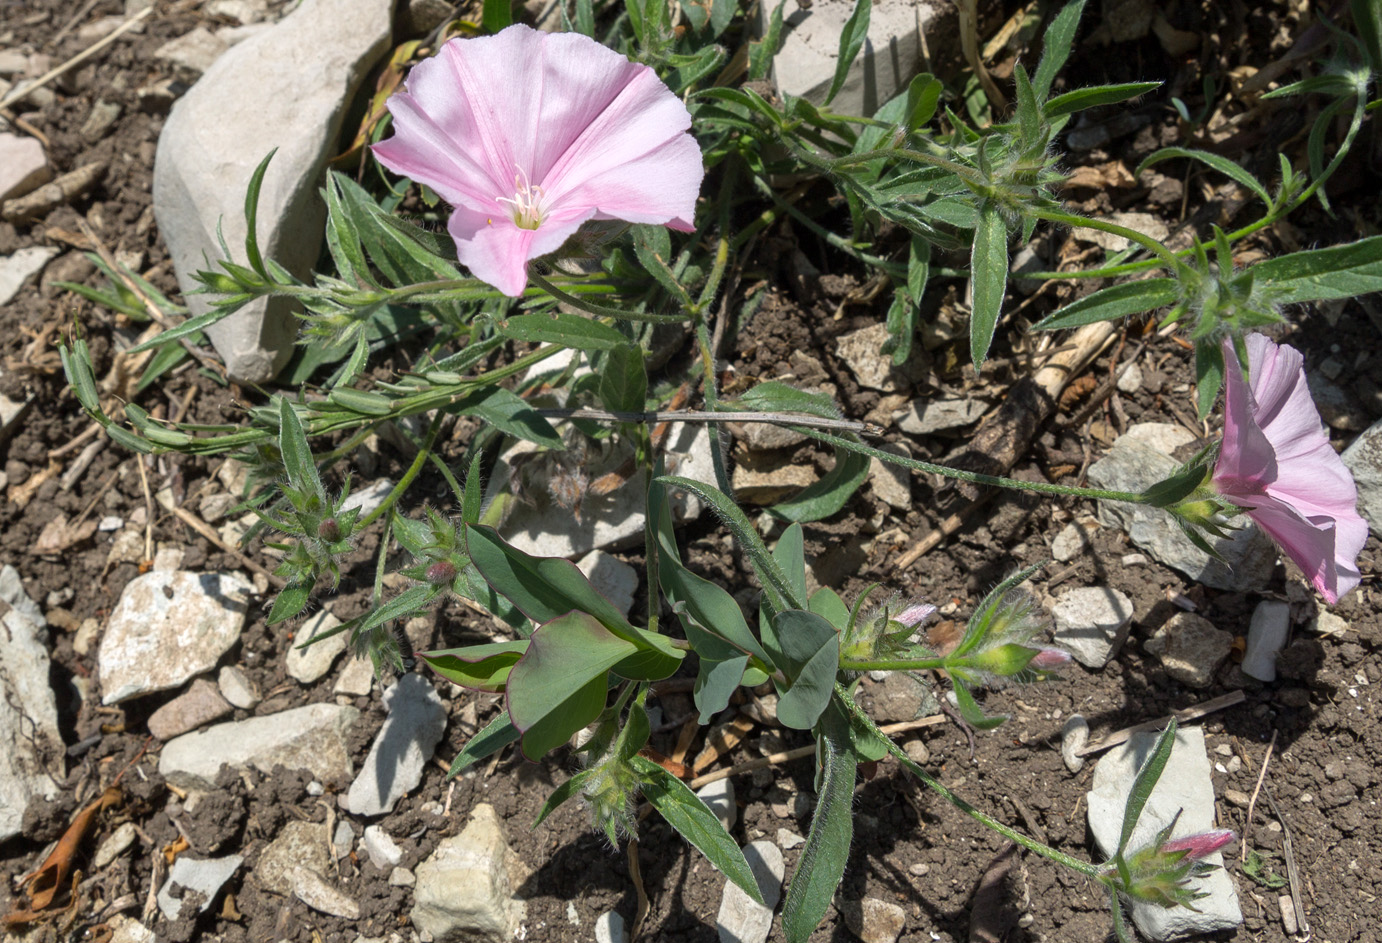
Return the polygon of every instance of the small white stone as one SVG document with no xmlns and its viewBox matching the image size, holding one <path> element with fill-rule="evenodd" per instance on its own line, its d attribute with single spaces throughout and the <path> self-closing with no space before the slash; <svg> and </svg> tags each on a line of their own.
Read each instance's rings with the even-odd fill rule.
<svg viewBox="0 0 1382 943">
<path fill-rule="evenodd" d="M 103 869 L 128 849 L 134 842 L 137 836 L 137 831 L 133 822 L 125 822 L 113 833 L 99 845 L 92 861 L 92 871 L 99 871 Z"/>
<path fill-rule="evenodd" d="M 800 846 L 805 843 L 805 838 L 797 833 L 787 829 L 779 828 L 777 831 L 777 843 L 782 850 L 789 850 Z"/>
<path fill-rule="evenodd" d="M 733 783 L 731 778 L 727 777 L 703 786 L 696 794 L 716 816 L 727 832 L 732 829 L 737 820 L 737 808 Z"/>
<path fill-rule="evenodd" d="M 1086 720 L 1081 714 L 1072 714 L 1065 722 L 1062 728 L 1061 756 L 1070 773 L 1077 773 L 1084 766 L 1084 757 L 1080 756 L 1079 752 L 1087 744 L 1089 737 L 1089 728 Z"/>
<path fill-rule="evenodd" d="M 390 871 L 388 882 L 390 886 L 411 887 L 416 885 L 416 877 L 414 872 L 408 868 L 400 867 L 395 867 Z"/>
<path fill-rule="evenodd" d="M 403 852 L 388 833 L 379 826 L 373 825 L 365 828 L 361 844 L 370 860 L 380 871 L 395 867 L 401 862 Z"/>
<path fill-rule="evenodd" d="M 318 680 L 330 671 L 335 661 L 348 645 L 348 633 L 340 632 L 313 643 L 304 648 L 299 647 L 318 635 L 325 635 L 343 623 L 328 610 L 323 609 L 308 619 L 296 633 L 293 644 L 286 655 L 286 669 L 289 675 L 305 685 Z"/>
<path fill-rule="evenodd" d="M 316 871 L 300 867 L 296 867 L 290 872 L 293 894 L 310 908 L 329 915 L 351 920 L 359 920 L 360 912 L 358 903 L 352 898 L 339 889 L 326 882 Z"/>
<path fill-rule="evenodd" d="M 595 922 L 595 937 L 596 943 L 628 943 L 629 936 L 625 920 L 618 912 L 608 911 L 600 915 Z"/>
<path fill-rule="evenodd" d="M 1283 601 L 1263 600 L 1256 607 L 1251 618 L 1241 669 L 1248 676 L 1264 682 L 1275 681 L 1277 674 L 1276 658 L 1279 651 L 1284 647 L 1290 628 L 1289 605 Z"/>
<path fill-rule="evenodd" d="M 353 656 L 347 662 L 340 674 L 333 688 L 333 694 L 355 697 L 368 695 L 372 689 L 374 681 L 374 667 L 369 657 L 357 657 Z"/>
<path fill-rule="evenodd" d="M 785 865 L 781 850 L 770 841 L 755 841 L 744 847 L 744 854 L 764 902 L 760 905 L 735 884 L 726 880 L 721 904 L 717 918 L 717 929 L 720 943 L 764 943 L 771 928 L 774 910 L 780 897 Z"/>
<path fill-rule="evenodd" d="M 190 32 L 166 43 L 154 52 L 154 57 L 168 62 L 199 75 L 208 70 L 211 66 L 228 48 L 225 42 L 203 27 L 197 27 Z"/>
<path fill-rule="evenodd" d="M 262 698 L 258 689 L 245 673 L 237 666 L 224 666 L 218 676 L 218 683 L 222 696 L 235 707 L 246 710 L 251 710 L 261 702 Z"/>
<path fill-rule="evenodd" d="M 50 259 L 57 255 L 58 249 L 50 247 L 30 247 L 18 250 L 10 256 L 0 258 L 0 305 L 7 304 L 29 280 L 37 276 Z M 3 166 L 3 158 L 0 158 L 0 166 Z M 3 424 L 9 424 L 7 418 Z"/>
<path fill-rule="evenodd" d="M 47 164 L 42 144 L 36 138 L 8 133 L 0 133 L 0 202 L 21 196 L 48 182 L 52 176 Z M 57 253 L 55 248 L 46 248 L 40 251 L 50 255 Z M 9 300 L 0 290 L 0 304 Z M 16 255 L 34 250 L 21 250 Z"/>
<path fill-rule="evenodd" d="M 1075 588 L 1061 596 L 1052 610 L 1055 623 L 1053 638 L 1056 644 L 1069 651 L 1076 660 L 1093 669 L 1102 669 L 1117 652 L 1127 637 L 1134 612 L 1132 600 L 1119 590 L 1108 587 Z"/>
</svg>

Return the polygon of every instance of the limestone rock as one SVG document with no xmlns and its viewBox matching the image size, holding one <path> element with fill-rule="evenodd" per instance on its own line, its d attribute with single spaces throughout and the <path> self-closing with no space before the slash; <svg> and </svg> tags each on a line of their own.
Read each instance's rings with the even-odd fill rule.
<svg viewBox="0 0 1382 943">
<path fill-rule="evenodd" d="M 717 930 L 721 943 L 765 943 L 771 928 L 774 910 L 780 898 L 785 869 L 785 864 L 781 850 L 772 841 L 760 840 L 743 847 L 744 854 L 764 902 L 760 905 L 735 884 L 726 880 L 717 920 Z"/>
<path fill-rule="evenodd" d="M 836 342 L 836 353 L 849 368 L 861 386 L 887 393 L 910 389 L 912 383 L 920 374 L 913 363 L 909 362 L 897 368 L 892 363 L 891 354 L 882 353 L 882 349 L 889 337 L 886 325 L 879 323 L 840 336 Z"/>
<path fill-rule="evenodd" d="M 353 656 L 342 670 L 333 688 L 333 693 L 348 696 L 366 696 L 371 692 L 374 681 L 374 670 L 371 660 L 367 657 L 357 657 Z"/>
<path fill-rule="evenodd" d="M 359 774 L 351 786 L 347 798 L 347 808 L 355 815 L 373 816 L 391 812 L 398 801 L 420 782 L 424 766 L 432 756 L 446 726 L 446 710 L 430 681 L 415 672 L 402 677 L 383 694 L 383 703 L 389 714 L 373 744 Z"/>
<path fill-rule="evenodd" d="M 956 32 L 954 15 L 946 5 L 908 0 L 904 2 L 873 5 L 867 39 L 830 108 L 837 113 L 871 116 L 877 108 L 904 89 L 913 76 L 927 68 L 920 36 L 925 33 L 932 54 L 949 44 L 943 38 Z M 819 0 L 815 3 L 789 8 L 783 23 L 782 49 L 774 59 L 772 77 L 780 93 L 806 98 L 814 104 L 822 104 L 832 82 L 838 61 L 841 32 L 855 5 L 847 0 Z M 770 11 L 766 7 L 762 15 L 765 21 Z"/>
<path fill-rule="evenodd" d="M 1070 652 L 1077 661 L 1093 669 L 1102 669 L 1117 652 L 1127 638 L 1134 610 L 1132 600 L 1119 590 L 1108 587 L 1087 587 L 1074 589 L 1062 595 L 1052 610 L 1055 626 L 1053 637 L 1056 644 Z"/>
<path fill-rule="evenodd" d="M 893 508 L 902 511 L 910 509 L 912 502 L 911 487 L 912 473 L 910 468 L 870 457 L 868 480 L 874 496 Z M 892 443 L 879 446 L 880 450 L 907 458 L 911 457 L 909 448 L 900 443 Z"/>
<path fill-rule="evenodd" d="M 166 741 L 226 716 L 233 712 L 233 707 L 221 694 L 217 686 L 208 680 L 197 678 L 186 692 L 161 707 L 150 716 L 148 722 L 149 731 L 158 739 Z"/>
<path fill-rule="evenodd" d="M 1360 514 L 1369 521 L 1371 533 L 1382 538 L 1382 420 L 1367 428 L 1343 453 L 1341 458 L 1353 477 L 1358 489 L 1358 505 Z M 0 291 L 1 299 L 4 291 Z"/>
<path fill-rule="evenodd" d="M 500 531 L 505 539 L 518 549 L 535 556 L 580 557 L 594 549 L 607 549 L 640 542 L 644 531 L 643 497 L 647 490 L 644 474 L 640 469 L 629 481 L 606 496 L 586 496 L 579 519 L 550 500 L 545 483 L 540 476 L 525 496 L 532 501 L 516 501 Z M 667 439 L 667 473 L 702 481 L 714 481 L 711 435 L 705 425 L 672 423 Z M 493 472 L 487 498 L 492 500 L 509 477 L 514 459 L 537 448 L 522 441 L 505 453 Z M 680 521 L 698 518 L 702 507 L 699 499 L 674 490 L 670 495 L 673 517 Z M 609 468 L 618 467 L 630 453 L 619 451 L 609 457 Z M 602 463 L 600 473 L 607 469 Z"/>
<path fill-rule="evenodd" d="M 251 766 L 270 774 L 274 766 L 280 764 L 290 769 L 308 769 L 316 779 L 328 782 L 340 782 L 349 778 L 353 772 L 346 746 L 346 732 L 360 715 L 355 708 L 319 703 L 245 720 L 220 724 L 175 738 L 164 746 L 159 763 L 159 772 L 173 782 L 203 788 L 213 783 L 223 763 L 237 769 Z"/>
<path fill-rule="evenodd" d="M 939 432 L 964 428 L 978 421 L 987 409 L 987 404 L 977 399 L 958 399 L 954 400 L 915 400 L 906 409 L 893 413 L 893 419 L 901 430 L 913 435 L 930 435 Z"/>
<path fill-rule="evenodd" d="M 244 860 L 242 856 L 236 855 L 213 859 L 194 859 L 186 855 L 180 855 L 174 862 L 168 877 L 157 895 L 159 910 L 170 920 L 176 920 L 180 917 L 183 906 L 183 897 L 188 892 L 197 892 L 203 899 L 197 911 L 204 913 L 212 906 L 220 889 L 230 878 Z M 178 895 L 173 894 L 174 888 L 183 888 L 183 893 Z"/>
<path fill-rule="evenodd" d="M 577 562 L 577 566 L 595 588 L 621 612 L 627 617 L 631 609 L 639 584 L 638 572 L 631 566 L 603 551 L 595 550 Z"/>
<path fill-rule="evenodd" d="M 896 904 L 873 897 L 867 897 L 857 902 L 847 901 L 842 904 L 841 909 L 847 926 L 862 943 L 895 943 L 905 926 L 906 912 Z"/>
<path fill-rule="evenodd" d="M 290 874 L 294 896 L 314 910 L 330 915 L 356 921 L 361 916 L 358 903 L 339 889 L 329 883 L 315 870 L 299 866 L 291 869 Z"/>
<path fill-rule="evenodd" d="M 270 150 L 278 148 L 261 190 L 257 225 L 261 252 L 300 276 L 306 276 L 319 256 L 326 211 L 317 193 L 326 159 L 334 152 L 345 111 L 361 81 L 390 44 L 393 0 L 307 0 L 272 28 L 233 47 L 215 60 L 191 90 L 174 105 L 160 136 L 154 175 L 154 204 L 158 225 L 169 247 L 180 283 L 195 316 L 210 309 L 209 297 L 194 293 L 193 273 L 220 255 L 217 226 L 234 252 L 242 253 L 245 233 L 243 202 L 249 176 Z M 289 357 L 297 329 L 287 304 L 279 298 L 269 305 L 255 302 L 207 330 L 233 376 L 258 383 L 272 378 Z"/>
<path fill-rule="evenodd" d="M 498 817 L 492 805 L 481 803 L 472 810 L 472 820 L 461 834 L 441 840 L 434 852 L 415 869 L 417 881 L 411 918 L 413 925 L 440 943 L 510 943 L 526 915 L 526 904 L 513 896 L 528 877 L 528 869 L 506 843 Z"/>
<path fill-rule="evenodd" d="M 219 57 L 229 48 L 227 43 L 203 27 L 197 27 L 188 33 L 164 44 L 154 52 L 154 57 L 197 74 L 205 73 Z"/>
<path fill-rule="evenodd" d="M 1152 792 L 1132 836 L 1129 846 L 1135 849 L 1147 843 L 1179 813 L 1172 839 L 1215 828 L 1214 791 L 1202 728 L 1181 728 L 1164 772 Z M 1183 907 L 1165 908 L 1144 901 L 1131 904 L 1133 919 L 1142 935 L 1158 941 L 1231 929 L 1243 921 L 1232 879 L 1221 867 L 1206 877 L 1193 880 L 1192 886 L 1208 895 L 1195 903 L 1200 914 Z M 1096 842 L 1105 857 L 1116 851 L 1123 823 L 1123 811 L 1136 773 L 1151 752 L 1158 735 L 1153 731 L 1134 734 L 1126 743 L 1114 748 L 1099 761 L 1094 773 L 1093 786 L 1087 797 L 1089 824 Z M 1222 866 L 1222 854 L 1216 853 L 1205 859 L 1208 863 Z"/>
<path fill-rule="evenodd" d="M 246 710 L 252 710 L 263 700 L 258 689 L 241 668 L 235 666 L 224 666 L 218 676 L 218 685 L 223 698 L 235 707 Z"/>
<path fill-rule="evenodd" d="M 1143 212 L 1121 212 L 1108 215 L 1107 221 L 1161 240 L 1167 239 L 1169 231 L 1162 221 L 1152 214 Z M 1133 243 L 1128 238 L 1099 230 L 1095 230 L 1083 227 L 1076 227 L 1073 231 L 1076 238 L 1082 241 L 1096 245 L 1111 253 L 1121 252 Z"/>
<path fill-rule="evenodd" d="M 47 163 L 42 144 L 34 137 L 0 132 L 0 202 L 24 195 L 48 182 L 52 175 Z M 7 299 L 0 298 L 0 303 Z"/>
<path fill-rule="evenodd" d="M 607 911 L 597 918 L 595 924 L 595 935 L 596 943 L 628 943 L 629 936 L 626 924 L 623 917 L 616 911 Z"/>
<path fill-rule="evenodd" d="M 58 254 L 58 249 L 51 247 L 38 246 L 21 249 L 6 257 L 0 257 L 0 305 L 6 304 L 14 298 L 25 284 L 40 273 L 49 260 Z"/>
<path fill-rule="evenodd" d="M 1089 726 L 1082 714 L 1069 715 L 1062 728 L 1061 756 L 1068 770 L 1074 774 L 1084 766 L 1084 758 L 1078 753 L 1087 744 L 1089 737 Z"/>
<path fill-rule="evenodd" d="M 6 694 L 0 698 L 0 844 L 20 833 L 25 811 L 34 799 L 52 800 L 57 796 L 66 777 L 64 744 L 59 730 L 56 704 L 49 677 L 48 634 L 45 621 L 35 604 L 25 594 L 17 571 L 7 564 L 0 569 L 0 634 L 0 686 Z"/>
<path fill-rule="evenodd" d="M 1262 600 L 1256 607 L 1251 618 L 1241 669 L 1248 676 L 1264 682 L 1274 681 L 1277 675 L 1276 656 L 1286 643 L 1290 628 L 1290 613 L 1288 603 L 1272 600 Z"/>
<path fill-rule="evenodd" d="M 255 884 L 268 891 L 285 896 L 293 893 L 293 871 L 299 867 L 313 870 L 321 874 L 327 873 L 330 863 L 327 828 L 325 824 L 290 819 L 260 856 L 252 874 Z"/>
<path fill-rule="evenodd" d="M 397 866 L 402 861 L 402 851 L 394 841 L 392 837 L 379 826 L 373 825 L 365 828 L 361 844 L 371 862 L 381 871 Z"/>
<path fill-rule="evenodd" d="M 286 657 L 286 669 L 289 675 L 305 685 L 315 682 L 329 672 L 338 656 L 346 650 L 349 637 L 347 632 L 340 632 L 313 643 L 304 648 L 298 647 L 318 635 L 324 635 L 343 623 L 327 610 L 323 609 L 308 619 L 297 633 L 293 645 Z"/>
<path fill-rule="evenodd" d="M 98 661 L 106 706 L 148 693 L 176 688 L 192 677 L 210 670 L 224 653 L 238 640 L 253 587 L 239 575 L 155 570 L 135 578 L 123 590 L 102 637 Z"/>
<path fill-rule="evenodd" d="M 732 779 L 727 777 L 707 784 L 696 791 L 696 794 L 716 816 L 727 832 L 733 828 L 737 820 L 737 807 Z"/>
<path fill-rule="evenodd" d="M 137 836 L 136 825 L 132 822 L 125 822 L 113 833 L 100 843 L 92 860 L 93 871 L 99 871 L 103 869 L 132 846 Z"/>
<path fill-rule="evenodd" d="M 792 464 L 790 453 L 746 453 L 738 458 L 731 479 L 731 483 L 737 500 L 744 503 L 760 505 L 771 505 L 815 483 L 819 477 L 813 466 Z"/>
<path fill-rule="evenodd" d="M 1152 507 L 1107 501 L 1099 503 L 1098 517 L 1101 524 L 1121 527 L 1137 546 L 1161 562 L 1210 587 L 1235 592 L 1255 592 L 1264 587 L 1271 578 L 1277 559 L 1276 547 L 1256 526 L 1246 522 L 1228 538 L 1210 538 L 1210 542 L 1227 562 L 1217 560 L 1195 547 L 1167 512 Z M 1179 466 L 1172 458 L 1149 446 L 1134 433 L 1136 426 L 1118 438 L 1106 456 L 1090 466 L 1088 477 L 1091 487 L 1136 492 L 1170 476 Z"/>
<path fill-rule="evenodd" d="M 1218 629 L 1206 619 L 1191 613 L 1176 613 L 1144 643 L 1144 648 L 1159 659 L 1169 675 L 1189 687 L 1206 688 L 1212 682 L 1214 673 L 1228 656 L 1232 643 L 1232 635 Z"/>
</svg>

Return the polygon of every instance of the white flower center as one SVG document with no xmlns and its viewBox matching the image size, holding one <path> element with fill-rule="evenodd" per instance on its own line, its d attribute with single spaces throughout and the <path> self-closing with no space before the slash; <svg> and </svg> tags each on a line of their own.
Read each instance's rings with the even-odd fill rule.
<svg viewBox="0 0 1382 943">
<path fill-rule="evenodd" d="M 545 194 L 541 186 L 530 184 L 526 174 L 522 168 L 518 168 L 514 178 L 515 198 L 498 197 L 498 201 L 509 205 L 511 218 L 520 229 L 537 230 L 548 213 L 543 204 Z"/>
</svg>

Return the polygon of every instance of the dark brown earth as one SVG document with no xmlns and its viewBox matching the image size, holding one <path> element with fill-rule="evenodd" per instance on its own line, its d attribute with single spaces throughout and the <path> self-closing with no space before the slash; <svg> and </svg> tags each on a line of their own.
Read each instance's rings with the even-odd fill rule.
<svg viewBox="0 0 1382 943">
<path fill-rule="evenodd" d="M 150 210 L 151 166 L 167 105 L 139 92 L 177 75 L 151 55 L 164 42 L 208 21 L 192 2 L 173 4 L 56 85 L 53 103 L 18 114 L 49 141 L 50 166 L 60 173 L 100 159 L 112 168 L 92 192 L 30 224 L 0 223 L 0 255 L 34 244 L 63 247 L 41 281 L 0 312 L 3 392 L 37 402 L 0 454 L 9 486 L 0 510 L 0 558 L 16 566 L 53 627 L 51 653 L 70 773 L 61 799 L 32 815 L 24 835 L 0 847 L 0 912 L 20 905 L 16 880 L 35 869 L 75 813 L 125 768 L 123 805 L 101 816 L 86 851 L 128 820 L 145 836 L 107 868 L 82 875 L 76 908 L 34 925 L 26 940 L 96 939 L 113 913 L 140 916 L 154 878 L 152 862 L 184 832 L 195 849 L 246 854 L 227 906 L 194 921 L 151 921 L 160 939 L 348 941 L 408 931 L 411 894 L 354 854 L 340 861 L 340 881 L 362 906 L 358 922 L 324 916 L 245 880 L 268 841 L 291 819 L 325 820 L 336 796 L 310 797 L 302 772 L 228 776 L 190 814 L 160 780 L 146 718 L 172 694 L 100 709 L 94 647 L 79 655 L 73 641 L 84 619 L 104 619 L 139 565 L 106 563 L 110 534 L 99 533 L 52 557 L 33 552 L 39 534 L 54 517 L 154 514 L 153 540 L 184 549 L 186 569 L 235 569 L 239 562 L 148 501 L 134 456 L 107 442 L 81 471 L 72 471 L 89 423 L 64 385 L 55 344 L 79 325 L 104 377 L 116 338 L 140 329 L 51 285 L 57 279 L 99 284 L 78 233 L 83 218 L 114 252 L 136 254 L 135 268 L 173 298 L 177 289 Z M 1205 691 L 1173 682 L 1140 644 L 1188 598 L 1216 626 L 1242 636 L 1258 597 L 1207 590 L 1152 562 L 1123 565 L 1132 548 L 1119 533 L 1102 529 L 1091 553 L 1045 570 L 1033 583 L 1040 594 L 1086 585 L 1117 587 L 1137 604 L 1132 638 L 1114 662 L 1097 674 L 1075 666 L 1056 682 L 988 693 L 985 707 L 1013 715 L 1009 725 L 978 737 L 973 760 L 966 734 L 949 723 L 919 730 L 937 778 L 979 806 L 1079 857 L 1092 854 L 1083 805 L 1093 765 L 1072 776 L 1057 752 L 1063 718 L 1080 711 L 1098 736 L 1243 688 L 1244 702 L 1205 719 L 1212 761 L 1226 745 L 1242 766 L 1215 776 L 1216 793 L 1252 791 L 1273 734 L 1277 741 L 1267 775 L 1284 823 L 1259 805 L 1250 841 L 1283 874 L 1281 823 L 1290 830 L 1314 939 L 1336 943 L 1382 939 L 1382 811 L 1377 808 L 1382 628 L 1377 539 L 1370 539 L 1360 564 L 1365 583 L 1334 610 L 1351 626 L 1343 638 L 1317 638 L 1299 629 L 1275 684 L 1259 685 L 1228 664 Z M 903 940 L 1100 940 L 1109 930 L 1104 902 L 1094 888 L 1037 858 L 1010 873 L 1004 917 L 971 932 L 974 887 L 1005 843 L 914 784 L 888 760 L 862 778 L 856 793 L 856 840 L 840 898 L 882 897 L 907 910 Z M 612 908 L 631 919 L 637 902 L 626 856 L 590 830 L 586 812 L 571 802 L 534 830 L 535 811 L 574 766 L 563 750 L 535 765 L 507 752 L 448 783 L 444 769 L 472 731 L 496 713 L 494 699 L 450 692 L 447 736 L 418 790 L 377 823 L 400 842 L 409 868 L 466 825 L 468 810 L 482 800 L 497 808 L 511 846 L 533 873 L 520 892 L 528 900 L 527 940 L 591 940 L 595 917 Z M 805 528 L 816 577 L 850 599 L 870 583 L 946 605 L 963 619 L 985 590 L 1014 567 L 1048 560 L 1051 538 L 1093 504 L 1001 495 L 982 507 L 957 534 L 904 571 L 895 562 L 949 513 L 954 494 L 918 477 L 907 513 L 895 513 L 864 488 L 836 518 Z M 1156 146 L 1190 141 L 1167 102 L 1176 94 L 1198 113 L 1203 75 L 1226 87 L 1228 70 L 1279 59 L 1308 25 L 1288 2 L 1203 4 L 1165 4 L 1170 25 L 1201 37 L 1194 50 L 1172 58 L 1154 37 L 1079 48 L 1065 79 L 1069 85 L 1161 78 L 1165 90 L 1104 119 L 1132 116 L 1134 129 L 1096 150 L 1070 153 L 1067 168 L 1133 167 Z M 867 274 L 812 236 L 776 228 L 752 268 L 771 285 L 769 301 L 725 343 L 728 365 L 742 385 L 790 372 L 793 351 L 816 357 L 848 416 L 863 419 L 881 404 L 835 357 L 835 337 L 881 320 L 884 308 L 840 302 Z M 1139 391 L 1115 394 L 1079 425 L 1047 427 L 1014 474 L 1071 483 L 1129 422 L 1189 422 L 1190 352 L 1174 340 L 1147 336 Z M 713 941 L 723 879 L 654 815 L 642 822 L 638 862 L 651 903 L 642 940 Z M 1379 349 L 1379 305 L 1367 298 L 1290 314 L 1289 337 L 1314 369 L 1333 356 L 1353 414 L 1333 430 L 1340 448 L 1382 412 L 1375 361 L 1355 367 L 1354 352 Z M 1242 249 L 1268 254 L 1376 234 L 1382 221 L 1376 186 L 1380 138 L 1370 127 L 1329 188 L 1336 216 L 1312 205 Z M 1156 183 L 1067 190 L 1071 204 L 1088 213 L 1144 209 L 1166 220 L 1250 221 L 1250 210 L 1215 179 L 1171 165 Z M 804 761 L 736 778 L 742 842 L 808 828 L 811 766 Z M 291 629 L 266 629 L 264 598 L 225 663 L 240 664 L 266 694 L 259 715 L 330 698 L 334 674 L 304 688 L 283 670 Z M 0 6 L 0 47 L 48 51 L 58 63 L 82 49 L 75 28 L 122 9 L 110 0 L 88 4 L 61 42 L 47 45 L 76 10 L 55 0 Z M 1300 159 L 1311 116 L 1294 107 L 1267 110 L 1228 139 L 1199 140 L 1270 176 L 1278 147 Z M 137 398 L 151 413 L 222 422 L 252 397 L 185 369 Z M 915 390 L 999 401 L 1025 368 L 958 369 L 964 348 L 942 344 Z M 165 454 L 145 464 L 150 490 L 171 486 L 175 500 L 195 513 L 203 496 L 221 491 L 214 463 Z M 681 534 L 684 555 L 698 572 L 733 586 L 749 586 L 745 565 L 708 521 Z M 1284 940 L 1276 892 L 1256 885 L 1229 855 L 1246 922 L 1221 940 Z M 451 605 L 408 628 L 417 648 L 453 645 L 481 627 L 471 610 Z M 1077 385 L 1085 397 L 1145 339 L 1133 323 Z M 807 742 L 801 733 L 758 726 L 723 765 Z M 1318 605 L 1293 567 L 1281 566 L 1268 595 L 1290 600 L 1303 626 Z M 371 573 L 364 562 L 347 576 L 333 611 L 347 619 L 365 606 Z M 690 698 L 670 693 L 659 700 L 665 723 L 652 745 L 671 754 Z M 365 716 L 352 737 L 358 764 L 384 716 L 376 697 L 355 699 Z M 122 105 L 121 117 L 94 142 L 79 133 L 98 97 Z M 1051 287 L 1011 320 L 1028 325 L 1077 293 L 1072 283 Z M 930 317 L 953 320 L 958 283 L 938 280 L 927 297 Z M 1040 236 L 1048 261 L 1073 263 L 1083 250 L 1062 231 Z M 938 437 L 909 441 L 914 456 L 941 460 L 963 443 Z M 828 222 L 846 225 L 821 186 L 801 206 Z M 446 510 L 445 484 L 424 478 L 414 494 Z M 834 910 L 812 939 L 852 939 Z M 1220 824 L 1243 831 L 1245 810 L 1221 800 Z M 400 458 L 385 447 L 372 475 L 399 475 Z M 804 445 L 795 457 L 825 470 L 830 457 Z M 1012 69 L 1006 52 L 991 66 L 1001 82 Z M 1067 418 L 1082 407 L 1078 395 L 1061 406 Z M 1013 7 L 985 20 L 986 37 Z M 1015 333 L 999 357 L 1030 341 Z M 801 274 L 799 253 L 821 274 Z M 790 877 L 800 849 L 785 852 Z"/>
</svg>

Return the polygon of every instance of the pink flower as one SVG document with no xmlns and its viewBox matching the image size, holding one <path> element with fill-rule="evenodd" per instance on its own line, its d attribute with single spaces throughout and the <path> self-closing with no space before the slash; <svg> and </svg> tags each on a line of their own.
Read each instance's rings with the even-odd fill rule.
<svg viewBox="0 0 1382 943">
<path fill-rule="evenodd" d="M 384 166 L 430 187 L 455 207 L 448 226 L 460 260 L 477 277 L 510 296 L 520 296 L 527 282 L 527 261 L 555 251 L 587 221 L 617 219 L 690 231 L 703 171 L 699 146 L 687 132 L 691 118 L 681 101 L 646 67 L 580 34 L 547 34 L 516 24 L 491 37 L 453 40 L 412 70 L 405 90 L 388 99 L 396 134 L 373 149 Z"/>
<path fill-rule="evenodd" d="M 1247 337 L 1249 377 L 1246 381 L 1231 341 L 1225 339 L 1223 348 L 1226 367 L 1226 411 L 1224 437 L 1212 483 L 1224 498 L 1243 509 L 1302 570 L 1331 606 L 1361 581 L 1356 563 L 1369 529 L 1356 510 L 1357 491 L 1352 477 L 1332 448 L 1307 388 L 1301 353 L 1289 346 L 1278 346 L 1261 334 Z"/>
<path fill-rule="evenodd" d="M 934 605 L 922 603 L 913 603 L 907 607 L 895 617 L 895 620 L 907 628 L 914 628 L 929 618 L 937 610 Z"/>
<path fill-rule="evenodd" d="M 1057 670 L 1069 664 L 1073 657 L 1064 650 L 1048 647 L 1044 647 L 1037 650 L 1037 652 L 1028 663 L 1029 668 L 1040 671 L 1050 671 Z"/>
<path fill-rule="evenodd" d="M 1159 851 L 1164 854 L 1184 852 L 1187 859 L 1196 860 L 1204 858 L 1236 840 L 1235 832 L 1225 829 L 1217 829 L 1190 835 L 1164 842 L 1160 847 Z"/>
</svg>

